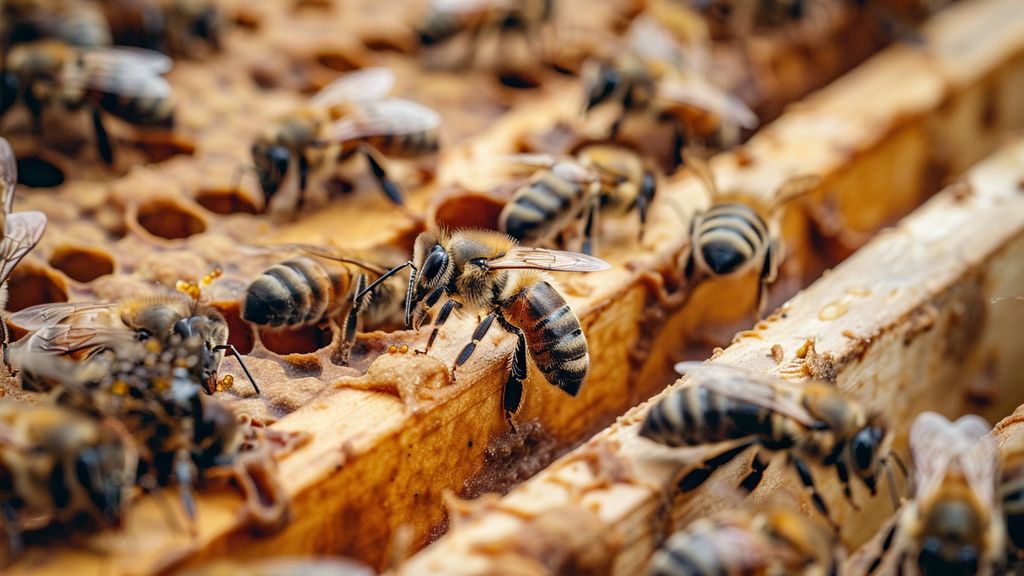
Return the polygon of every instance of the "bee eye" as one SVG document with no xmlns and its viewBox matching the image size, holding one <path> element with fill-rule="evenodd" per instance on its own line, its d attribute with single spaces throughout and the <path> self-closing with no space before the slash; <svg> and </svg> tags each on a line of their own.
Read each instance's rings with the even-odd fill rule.
<svg viewBox="0 0 1024 576">
<path fill-rule="evenodd" d="M 136 332 L 136 340 L 141 341 L 139 342 L 147 341 L 152 335 L 148 330 L 144 329 L 138 329 Z"/>
<path fill-rule="evenodd" d="M 270 160 L 272 169 L 274 170 L 276 174 L 282 174 L 286 171 L 291 155 L 289 150 L 282 146 L 276 146 L 269 149 L 267 155 Z"/>
<path fill-rule="evenodd" d="M 421 275 L 427 283 L 432 283 L 441 275 L 448 266 L 449 256 L 446 250 L 441 245 L 435 245 L 425 260 L 421 271 Z"/>
<path fill-rule="evenodd" d="M 173 333 L 179 336 L 183 339 L 186 339 L 193 335 L 192 324 L 186 319 L 183 318 L 176 321 L 173 326 Z"/>
<path fill-rule="evenodd" d="M 598 71 L 596 80 L 591 86 L 588 94 L 586 107 L 588 110 L 608 98 L 621 81 L 618 71 L 610 66 L 602 65 Z"/>
</svg>

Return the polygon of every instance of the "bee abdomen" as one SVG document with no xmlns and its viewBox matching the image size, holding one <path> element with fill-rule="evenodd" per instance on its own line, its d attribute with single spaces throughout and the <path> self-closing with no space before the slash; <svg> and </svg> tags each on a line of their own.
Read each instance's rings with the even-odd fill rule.
<svg viewBox="0 0 1024 576">
<path fill-rule="evenodd" d="M 578 319 L 558 291 L 546 281 L 540 281 L 526 288 L 517 299 L 517 305 L 510 313 L 510 321 L 521 328 L 525 334 L 529 353 L 547 380 L 572 396 L 577 394 L 589 370 L 589 357 L 587 343 Z"/>
<path fill-rule="evenodd" d="M 777 420 L 774 413 L 762 407 L 717 393 L 703 386 L 691 385 L 675 391 L 659 401 L 650 409 L 641 426 L 640 435 L 651 440 L 670 446 L 696 446 L 734 440 L 754 435 L 771 440 L 777 440 L 776 436 L 782 434 L 783 423 Z"/>
<path fill-rule="evenodd" d="M 765 222 L 748 206 L 730 203 L 713 206 L 702 216 L 698 227 L 696 243 L 710 272 L 716 275 L 727 275 L 739 270 L 760 252 L 765 243 L 768 231 Z"/>
<path fill-rule="evenodd" d="M 573 206 L 578 204 L 582 199 L 583 192 L 580 187 L 546 172 L 542 177 L 518 190 L 511 201 L 504 207 L 499 219 L 501 229 L 515 239 L 528 243 L 534 242 L 544 235 L 545 230 L 559 219 L 569 214 Z"/>
<path fill-rule="evenodd" d="M 721 576 L 729 574 L 728 567 L 723 565 L 718 555 L 720 551 L 714 540 L 706 535 L 699 532 L 678 532 L 670 538 L 652 557 L 648 576 Z"/>
<path fill-rule="evenodd" d="M 334 281 L 324 268 L 310 258 L 300 257 L 270 267 L 251 283 L 247 290 L 243 304 L 242 318 L 252 323 L 271 327 L 298 326 L 316 323 L 321 320 L 334 300 Z"/>
<path fill-rule="evenodd" d="M 443 11 L 433 11 L 427 15 L 423 24 L 418 30 L 421 44 L 428 46 L 440 43 L 456 35 L 461 32 L 464 26 L 460 19 L 456 16 Z"/>
<path fill-rule="evenodd" d="M 1009 539 L 1016 548 L 1024 550 L 1024 462 L 1004 471 L 999 491 Z"/>
</svg>

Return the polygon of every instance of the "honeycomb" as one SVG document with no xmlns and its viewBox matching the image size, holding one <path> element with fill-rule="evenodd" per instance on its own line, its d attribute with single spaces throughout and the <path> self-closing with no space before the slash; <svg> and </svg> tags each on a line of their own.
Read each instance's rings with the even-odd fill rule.
<svg viewBox="0 0 1024 576">
<path fill-rule="evenodd" d="M 222 368 L 237 384 L 220 395 L 239 412 L 259 421 L 304 427 L 288 415 L 310 414 L 357 394 L 352 406 L 400 404 L 399 412 L 419 419 L 404 430 L 432 426 L 426 416 L 441 403 L 465 401 L 446 369 L 471 334 L 473 317 L 449 321 L 429 357 L 405 352 L 422 344 L 427 332 L 403 331 L 397 321 L 360 334 L 347 366 L 332 361 L 329 329 L 319 327 L 290 331 L 257 331 L 240 319 L 239 303 L 247 284 L 265 268 L 292 253 L 274 244 L 318 244 L 394 266 L 408 258 L 415 237 L 430 226 L 495 227 L 499 210 L 514 188 L 499 157 L 517 152 L 568 152 L 578 145 L 579 75 L 587 56 L 607 51 L 647 2 L 560 0 L 541 58 L 527 44 L 499 46 L 485 37 L 468 70 L 454 67 L 461 45 L 420 52 L 414 27 L 426 3 L 217 0 L 231 23 L 222 51 L 193 59 L 178 58 L 168 77 L 177 98 L 177 125 L 172 135 L 144 132 L 110 121 L 116 157 L 112 167 L 101 163 L 85 114 L 48 114 L 40 140 L 32 135 L 26 111 L 19 105 L 2 118 L 2 131 L 16 151 L 21 179 L 15 210 L 44 210 L 50 226 L 39 244 L 10 277 L 9 311 L 59 301 L 119 301 L 160 291 L 173 292 L 176 284 L 221 269 L 222 276 L 203 290 L 203 299 L 226 315 L 231 342 L 242 352 L 263 393 L 253 396 L 235 359 L 226 359 Z M 451 444 L 465 445 L 478 473 L 469 479 L 447 478 L 444 486 L 460 486 L 464 496 L 505 490 L 532 475 L 564 451 L 662 387 L 667 367 L 646 364 L 670 315 L 682 307 L 673 260 L 686 238 L 677 209 L 657 203 L 640 247 L 630 244 L 637 231 L 626 221 L 605 223 L 603 256 L 618 269 L 600 278 L 563 276 L 557 279 L 571 304 L 585 311 L 584 330 L 597 335 L 590 348 L 627 367 L 631 383 L 627 395 L 600 397 L 601 382 L 614 376 L 597 366 L 590 378 L 596 390 L 579 399 L 585 420 L 568 425 L 573 413 L 546 420 L 544 409 L 569 401 L 531 379 L 519 432 L 509 433 L 490 403 L 477 415 L 495 420 L 475 439 L 451 432 Z M 359 159 L 343 165 L 337 174 L 311 186 L 306 209 L 295 220 L 266 205 L 250 170 L 249 145 L 268 123 L 295 108 L 341 74 L 372 66 L 390 67 L 398 80 L 392 94 L 424 103 L 442 114 L 440 155 L 426 162 L 389 162 L 389 170 L 405 191 L 405 206 L 398 209 L 384 200 Z M 715 80 L 745 100 L 765 124 L 782 114 L 785 107 L 863 61 L 890 39 L 875 12 L 824 0 L 809 19 L 774 30 L 760 30 L 747 41 L 717 40 L 713 54 Z M 347 553 L 379 566 L 396 545 L 391 528 L 400 515 L 425 515 L 409 545 L 417 548 L 444 530 L 438 486 L 427 486 L 415 505 L 387 496 L 388 519 L 338 547 L 336 539 L 291 546 L 297 551 Z M 701 311 L 686 319 L 686 343 L 703 352 L 726 343 L 737 326 L 747 324 L 753 296 L 748 277 L 695 295 L 688 305 Z M 771 297 L 776 305 L 865 241 L 862 237 L 844 242 L 831 238 L 793 252 Z M 465 372 L 473 385 L 491 387 L 511 348 L 510 339 L 492 334 Z M 199 564 L 225 551 L 224 535 L 204 535 L 202 552 L 153 553 L 141 571 L 161 571 L 179 562 Z M 338 468 L 369 445 L 361 429 L 320 427 L 312 416 L 306 422 L 312 435 L 344 434 Z M 360 459 L 351 474 L 402 452 L 451 464 L 464 452 L 423 456 L 413 449 L 413 432 L 393 450 Z M 913 206 L 897 206 L 844 224 L 866 235 Z M 373 513 L 374 493 L 355 495 L 334 520 L 358 521 Z M 627 132 L 626 139 L 671 168 L 661 140 Z M 636 272 L 649 287 L 615 302 L 616 287 Z M 787 215 L 785 237 L 809 235 L 801 216 Z M 338 486 L 325 479 L 314 493 L 295 486 L 305 505 Z M 326 517 L 306 526 L 297 518 L 296 536 L 331 525 Z M 621 310 L 641 311 L 638 325 L 620 326 Z M 402 490 L 419 495 L 407 470 L 401 473 Z M 391 420 L 383 419 L 380 433 L 398 435 Z M 16 386 L 4 384 L 8 395 L 22 396 Z M 697 202 L 696 189 L 678 198 Z M 257 555 L 258 541 L 241 555 Z M 626 350 L 619 340 L 642 342 Z M 716 308 L 715 297 L 731 302 Z"/>
</svg>

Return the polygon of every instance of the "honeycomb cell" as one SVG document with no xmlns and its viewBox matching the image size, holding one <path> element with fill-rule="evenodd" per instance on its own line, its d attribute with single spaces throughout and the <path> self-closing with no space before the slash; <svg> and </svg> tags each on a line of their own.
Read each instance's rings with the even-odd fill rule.
<svg viewBox="0 0 1024 576">
<path fill-rule="evenodd" d="M 90 282 L 102 276 L 114 273 L 115 265 L 113 257 L 105 251 L 93 248 L 82 248 L 70 246 L 63 246 L 55 249 L 49 260 L 50 265 L 61 271 L 73 280 L 84 283 Z"/>
<path fill-rule="evenodd" d="M 491 196 L 477 193 L 466 192 L 451 195 L 444 199 L 437 205 L 433 215 L 434 223 L 455 229 L 464 228 L 476 228 L 497 229 L 500 212 L 504 205 L 500 200 Z"/>
<path fill-rule="evenodd" d="M 362 67 L 354 58 L 342 51 L 336 50 L 327 50 L 316 53 L 315 58 L 316 62 L 325 67 L 340 72 L 349 72 L 360 69 Z"/>
<path fill-rule="evenodd" d="M 27 156 L 17 159 L 18 182 L 26 186 L 42 188 L 55 187 L 64 183 L 65 177 L 63 170 L 55 164 L 39 156 Z"/>
<path fill-rule="evenodd" d="M 258 214 L 261 210 L 248 196 L 238 189 L 205 189 L 199 191 L 195 198 L 196 202 L 211 212 L 216 214 L 227 215 L 239 213 Z"/>
<path fill-rule="evenodd" d="M 162 162 L 179 155 L 194 155 L 196 148 L 195 141 L 179 135 L 149 134 L 142 133 L 138 135 L 135 145 L 140 149 L 154 162 Z"/>
<path fill-rule="evenodd" d="M 331 342 L 331 331 L 323 330 L 313 326 L 290 330 L 260 330 L 260 340 L 267 349 L 280 355 L 312 353 L 325 347 Z"/>
<path fill-rule="evenodd" d="M 138 208 L 137 217 L 138 224 L 152 235 L 167 239 L 183 239 L 204 232 L 207 224 L 203 218 L 189 209 L 175 202 L 167 200 L 156 200 L 143 205 Z"/>
<path fill-rule="evenodd" d="M 13 271 L 9 279 L 9 296 L 7 304 L 7 311 L 17 311 L 34 305 L 58 302 L 66 302 L 68 298 L 66 281 L 58 272 L 41 267 L 22 264 Z"/>
</svg>

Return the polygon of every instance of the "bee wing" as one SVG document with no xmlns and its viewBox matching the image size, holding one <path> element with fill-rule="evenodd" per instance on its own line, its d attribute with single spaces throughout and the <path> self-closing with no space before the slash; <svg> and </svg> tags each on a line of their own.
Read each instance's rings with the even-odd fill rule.
<svg viewBox="0 0 1024 576">
<path fill-rule="evenodd" d="M 394 74 L 389 68 L 375 67 L 361 70 L 347 74 L 335 80 L 323 88 L 310 99 L 310 104 L 316 107 L 326 109 L 347 102 L 377 100 L 387 96 L 394 84 Z"/>
<path fill-rule="evenodd" d="M 7 214 L 4 228 L 4 236 L 0 243 L 0 283 L 5 282 L 15 267 L 39 241 L 47 225 L 47 217 L 41 212 L 29 211 Z"/>
<path fill-rule="evenodd" d="M 538 153 L 533 154 L 515 154 L 502 156 L 501 160 L 507 163 L 530 167 L 549 169 L 563 179 L 571 182 L 584 183 L 591 183 L 601 179 L 601 174 L 583 165 L 573 158 L 568 156 Z"/>
<path fill-rule="evenodd" d="M 357 111 L 338 120 L 328 127 L 326 139 L 329 142 L 339 142 L 381 135 L 401 135 L 421 132 L 433 129 L 440 125 L 441 118 L 437 112 L 421 104 L 403 99 L 393 98 L 381 101 L 361 103 Z"/>
<path fill-rule="evenodd" d="M 684 81 L 679 80 L 662 81 L 658 87 L 658 98 L 668 101 L 686 105 L 709 111 L 718 115 L 729 122 L 748 129 L 753 129 L 758 125 L 759 120 L 755 113 L 741 100 L 706 81 L 691 78 Z"/>
<path fill-rule="evenodd" d="M 101 317 L 116 316 L 118 305 L 112 302 L 64 302 L 42 304 L 23 309 L 11 314 L 9 318 L 12 324 L 29 331 L 34 331 L 64 323 L 69 323 L 73 318 L 75 323 L 92 324 L 102 324 Z"/>
<path fill-rule="evenodd" d="M 962 417 L 954 423 L 936 412 L 923 412 L 915 419 L 910 432 L 909 442 L 917 472 L 917 499 L 925 498 L 941 484 L 950 466 L 954 464 L 961 467 L 971 486 L 985 502 L 991 502 L 996 463 L 994 450 L 977 450 L 979 441 L 988 436 L 989 426 L 982 418 L 972 415 Z"/>
<path fill-rule="evenodd" d="M 808 427 L 816 426 L 821 423 L 799 403 L 795 394 L 788 394 L 787 391 L 796 391 L 800 388 L 780 379 L 764 377 L 736 367 L 726 365 L 689 361 L 675 364 L 674 369 L 681 375 L 690 375 L 688 386 L 703 386 L 713 391 L 735 399 L 746 401 L 789 417 Z"/>
<path fill-rule="evenodd" d="M 172 61 L 166 56 L 158 52 L 140 49 L 118 48 L 91 48 L 81 50 L 84 66 L 70 68 L 64 79 L 66 83 L 94 89 L 105 93 L 138 98 L 166 98 L 172 93 L 171 87 L 161 75 L 171 69 Z"/>
<path fill-rule="evenodd" d="M 16 159 L 12 149 L 8 141 L 0 136 L 0 202 L 2 202 L 4 213 L 8 214 L 12 211 L 14 196 L 14 192 L 17 180 L 17 168 Z"/>
<path fill-rule="evenodd" d="M 578 253 L 523 246 L 516 246 L 501 256 L 486 261 L 487 267 L 491 269 L 533 269 L 555 271 L 578 272 L 591 272 L 610 269 L 612 265 L 599 258 Z"/>
</svg>

